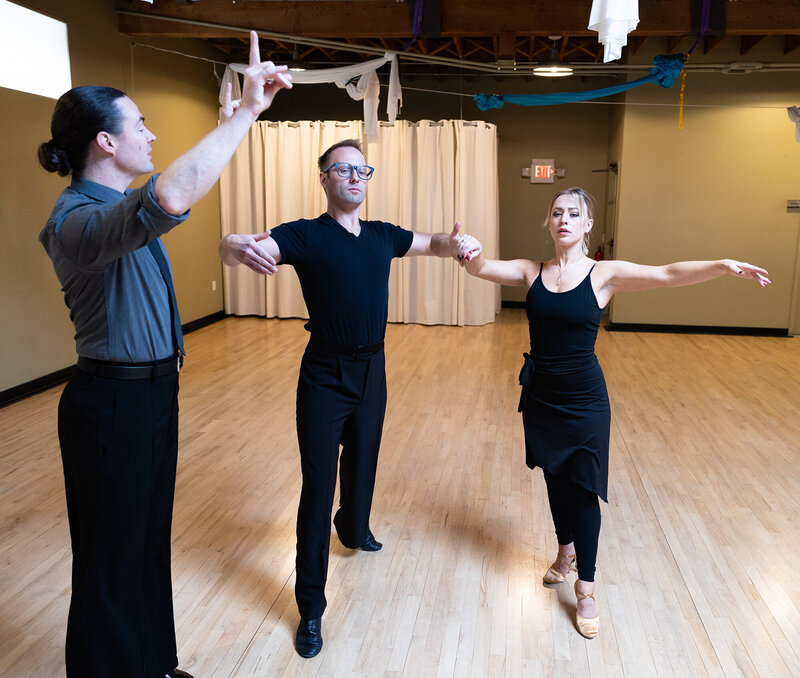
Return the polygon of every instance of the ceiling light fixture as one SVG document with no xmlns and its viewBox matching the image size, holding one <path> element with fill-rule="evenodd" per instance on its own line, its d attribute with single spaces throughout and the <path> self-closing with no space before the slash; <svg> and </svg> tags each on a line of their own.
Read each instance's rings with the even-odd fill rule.
<svg viewBox="0 0 800 678">
<path fill-rule="evenodd" d="M 565 77 L 573 74 L 573 68 L 567 64 L 558 59 L 558 55 L 556 45 L 557 41 L 561 39 L 561 35 L 551 35 L 547 37 L 553 41 L 553 46 L 551 50 L 551 56 L 549 61 L 543 62 L 536 66 L 533 70 L 534 75 L 545 77 Z"/>
<path fill-rule="evenodd" d="M 295 46 L 292 56 L 291 60 L 288 64 L 288 70 L 295 72 L 302 72 L 306 70 L 305 65 L 301 61 L 299 57 L 299 52 L 297 47 Z"/>
</svg>

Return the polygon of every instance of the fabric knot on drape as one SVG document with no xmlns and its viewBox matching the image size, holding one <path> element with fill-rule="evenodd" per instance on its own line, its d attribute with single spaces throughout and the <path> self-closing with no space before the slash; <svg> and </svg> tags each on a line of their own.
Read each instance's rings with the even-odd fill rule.
<svg viewBox="0 0 800 678">
<path fill-rule="evenodd" d="M 671 88 L 676 80 L 680 75 L 683 69 L 685 58 L 685 54 L 674 54 L 672 55 L 659 55 L 654 58 L 653 65 L 649 71 L 659 85 L 664 88 Z"/>
<path fill-rule="evenodd" d="M 505 102 L 503 96 L 492 94 L 475 94 L 474 99 L 479 108 L 483 111 L 495 108 L 501 108 Z"/>
</svg>

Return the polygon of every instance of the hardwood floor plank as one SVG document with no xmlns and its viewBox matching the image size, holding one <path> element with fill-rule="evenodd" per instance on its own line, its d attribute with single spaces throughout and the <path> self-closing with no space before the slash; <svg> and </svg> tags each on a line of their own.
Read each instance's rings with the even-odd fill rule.
<svg viewBox="0 0 800 678">
<path fill-rule="evenodd" d="M 800 585 L 794 565 L 800 558 L 797 518 L 800 513 L 800 397 L 800 339 L 600 332 L 597 348 L 612 400 L 611 469 L 609 504 L 604 506 L 596 585 L 602 625 L 599 638 L 588 642 L 575 631 L 573 581 L 545 588 L 540 579 L 557 552 L 543 478 L 525 468 L 517 375 L 528 340 L 524 312 L 505 309 L 491 326 L 461 328 L 390 325 L 387 334 L 388 406 L 371 525 L 384 550 L 373 554 L 346 549 L 332 536 L 323 652 L 311 661 L 297 657 L 293 645 L 298 616 L 294 600 L 295 516 L 301 486 L 294 422 L 295 390 L 300 359 L 307 337 L 302 321 L 230 318 L 187 335 L 189 358 L 181 376 L 180 453 L 173 528 L 174 599 L 181 665 L 199 678 L 241 678 L 253 676 L 445 676 L 725 677 L 787 677 L 800 674 Z M 63 643 L 69 594 L 70 550 L 55 420 L 60 387 L 0 408 L 0 677 L 63 676 Z"/>
</svg>

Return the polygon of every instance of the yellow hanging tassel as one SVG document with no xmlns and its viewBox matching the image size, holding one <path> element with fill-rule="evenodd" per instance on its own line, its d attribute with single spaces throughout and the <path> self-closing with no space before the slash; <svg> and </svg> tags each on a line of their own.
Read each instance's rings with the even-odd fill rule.
<svg viewBox="0 0 800 678">
<path fill-rule="evenodd" d="M 686 65 L 690 57 L 690 54 L 687 54 L 685 59 L 683 68 L 681 74 L 681 86 L 679 102 L 679 130 L 683 130 L 684 104 L 684 97 L 686 76 L 687 74 Z"/>
</svg>

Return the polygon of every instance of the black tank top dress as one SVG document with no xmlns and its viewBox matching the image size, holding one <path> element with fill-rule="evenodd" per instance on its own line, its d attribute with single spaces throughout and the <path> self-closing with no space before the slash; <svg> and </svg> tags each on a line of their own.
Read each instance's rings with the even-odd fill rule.
<svg viewBox="0 0 800 678">
<path fill-rule="evenodd" d="M 541 268 L 526 297 L 526 311 L 529 322 L 531 351 L 525 354 L 525 361 L 520 376 L 522 392 L 519 408 L 523 416 L 527 465 L 531 468 L 540 467 L 554 475 L 568 474 L 572 480 L 607 501 L 610 418 L 610 407 L 604 376 L 594 351 L 595 344 L 603 310 L 599 306 L 590 280 L 591 271 L 576 288 L 560 293 L 550 292 L 541 282 Z"/>
</svg>

